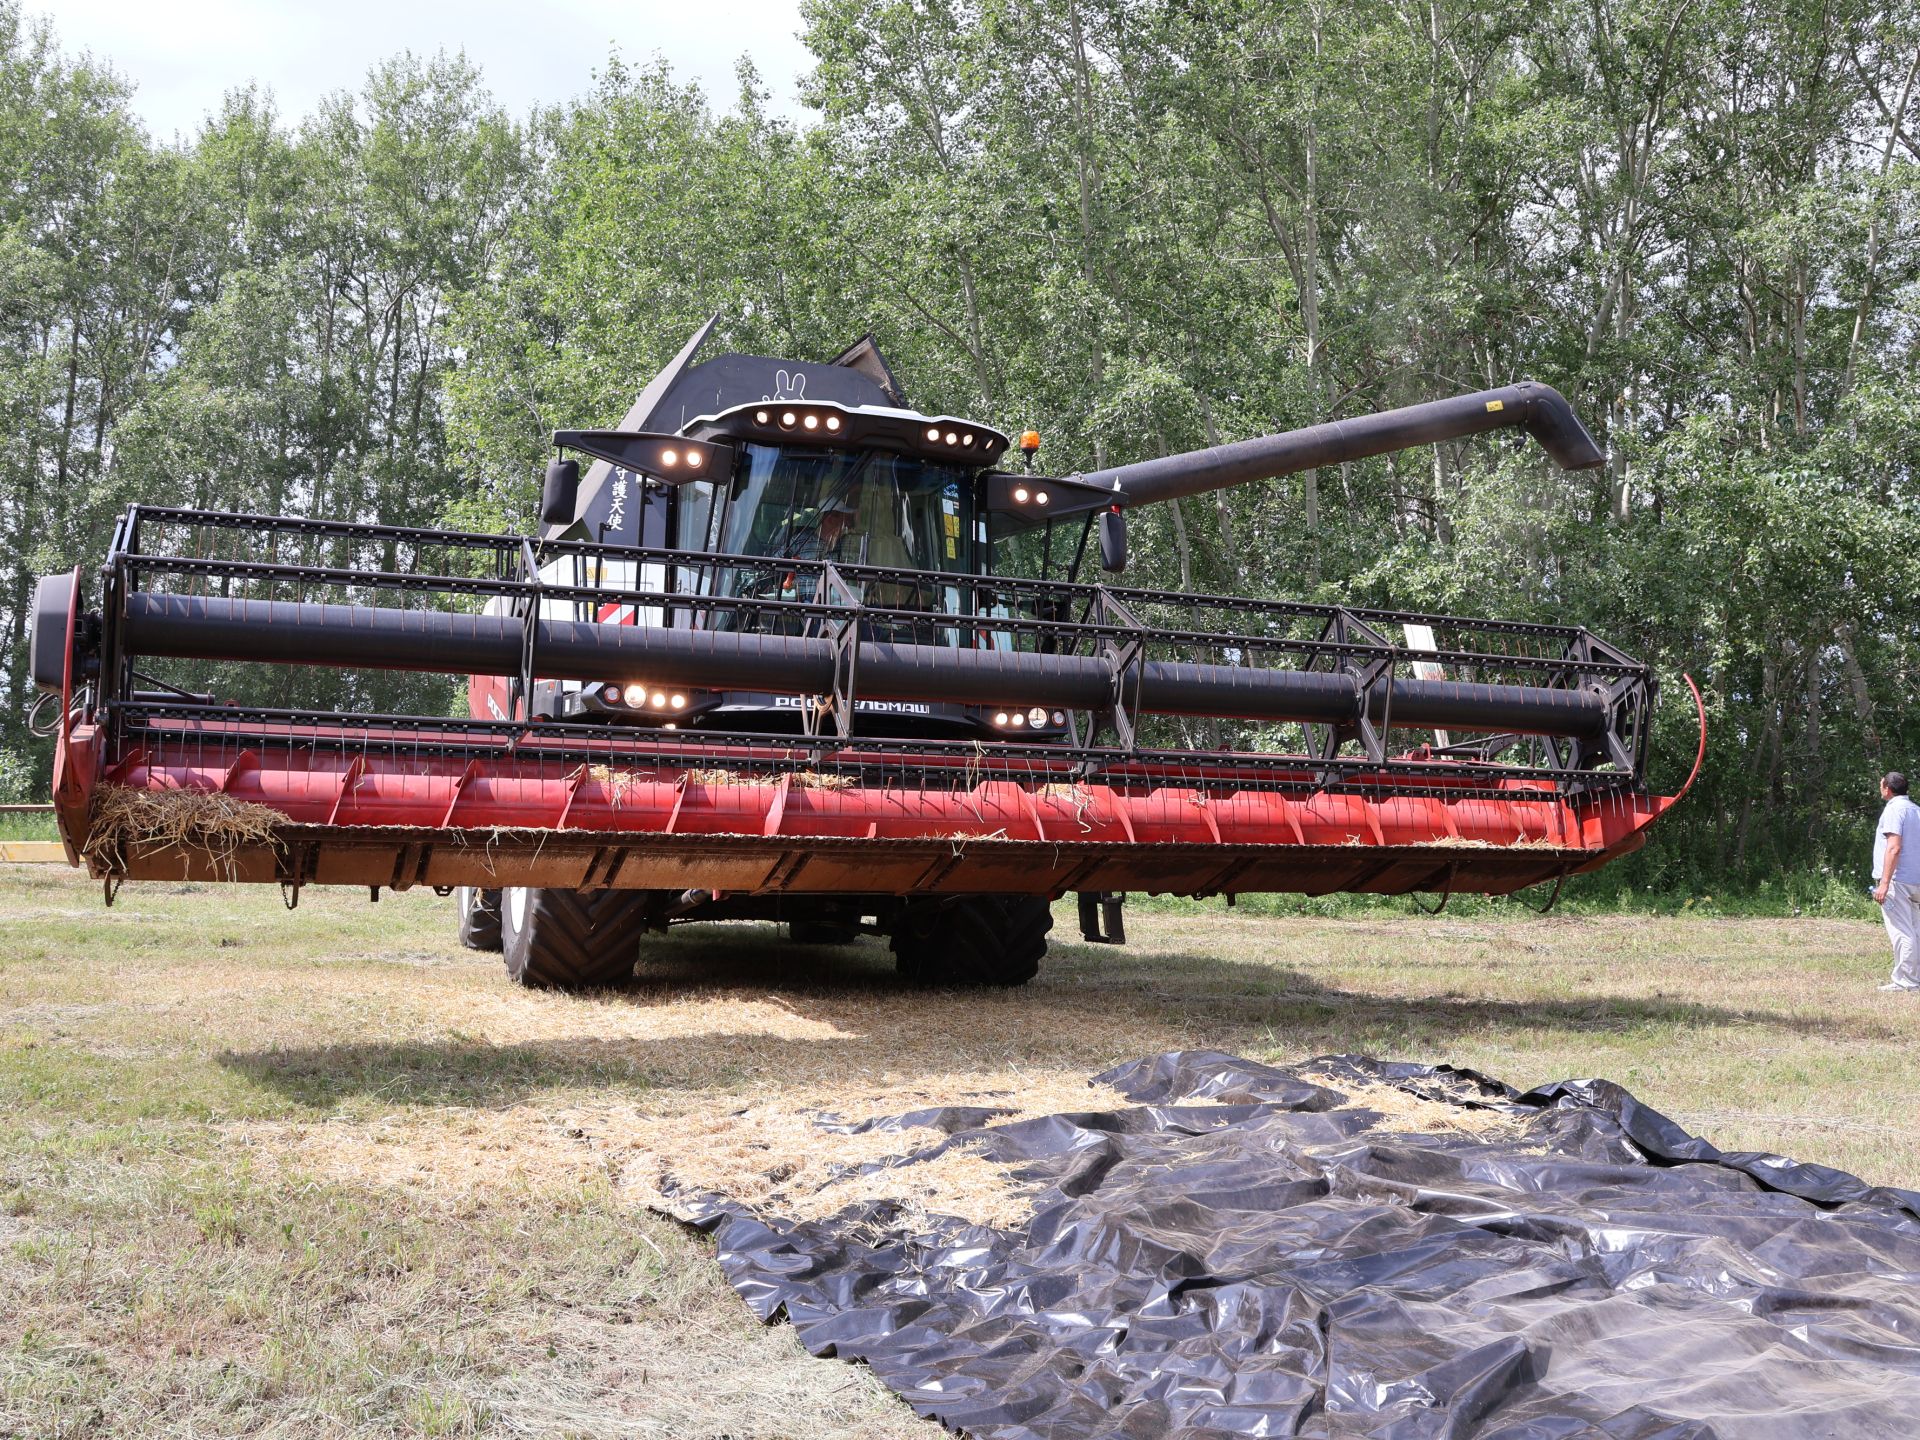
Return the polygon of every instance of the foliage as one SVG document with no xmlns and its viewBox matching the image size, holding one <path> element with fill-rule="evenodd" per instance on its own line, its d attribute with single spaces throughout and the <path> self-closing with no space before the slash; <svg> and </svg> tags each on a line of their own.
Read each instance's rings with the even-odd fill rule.
<svg viewBox="0 0 1920 1440">
<path fill-rule="evenodd" d="M 14 804 L 26 802 L 30 791 L 33 769 L 32 764 L 24 754 L 10 749 L 0 749 L 0 804 Z"/>
<path fill-rule="evenodd" d="M 661 64 L 607 63 L 587 93 L 514 122 L 461 59 L 400 57 L 293 125 L 255 91 L 236 91 L 187 145 L 155 145 L 130 116 L 125 83 L 0 0 L 0 150 L 17 182 L 0 196 L 0 408 L 19 440 L 0 461 L 0 522 L 11 551 L 0 599 L 0 744 L 25 749 L 23 611 L 32 575 L 97 552 L 113 513 L 133 497 L 354 518 L 520 528 L 548 429 L 616 423 L 637 387 L 712 312 L 726 347 L 821 358 L 871 328 L 921 406 L 1046 431 L 1045 465 L 1061 474 L 1534 375 L 1565 390 L 1608 449 L 1604 468 L 1565 476 L 1521 443 L 1452 443 L 1162 507 L 1134 529 L 1143 582 L 1579 621 L 1659 666 L 1661 778 L 1677 783 L 1697 734 L 1683 670 L 1701 682 L 1710 734 L 1700 786 L 1647 850 L 1609 873 L 1641 894 L 1752 893 L 1858 867 L 1876 770 L 1920 767 L 1920 389 L 1912 382 L 1920 333 L 1920 12 L 1911 1 L 1772 7 L 1555 1 L 1522 17 L 1468 6 L 1149 0 L 806 0 L 811 124 L 772 118 L 750 67 L 723 109 Z"/>
</svg>

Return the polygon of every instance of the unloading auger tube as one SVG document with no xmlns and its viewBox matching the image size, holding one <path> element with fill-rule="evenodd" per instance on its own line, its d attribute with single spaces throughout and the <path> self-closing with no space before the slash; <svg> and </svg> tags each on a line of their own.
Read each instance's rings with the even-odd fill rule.
<svg viewBox="0 0 1920 1440">
<path fill-rule="evenodd" d="M 1315 425 L 1293 431 L 1095 471 L 1075 478 L 1084 483 L 1122 493 L 1129 506 L 1155 503 L 1510 427 L 1525 430 L 1562 469 L 1590 469 L 1603 463 L 1603 454 L 1563 396 L 1551 386 L 1525 380 L 1504 387 Z"/>
</svg>

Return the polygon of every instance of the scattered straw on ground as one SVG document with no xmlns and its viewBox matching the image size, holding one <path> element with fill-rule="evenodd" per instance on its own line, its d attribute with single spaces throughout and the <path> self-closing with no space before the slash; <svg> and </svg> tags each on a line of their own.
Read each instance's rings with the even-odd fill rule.
<svg viewBox="0 0 1920 1440">
<path fill-rule="evenodd" d="M 849 1175 L 810 1194 L 791 1196 L 779 1206 L 781 1213 L 796 1220 L 824 1219 L 851 1205 L 875 1202 L 893 1202 L 916 1214 L 952 1216 L 974 1224 L 1003 1229 L 1013 1228 L 1030 1217 L 1035 1187 L 1020 1185 L 1012 1179 L 1011 1168 L 993 1161 L 970 1146 L 961 1145 L 928 1160 Z"/>
<path fill-rule="evenodd" d="M 538 1195 L 566 1194 L 609 1175 L 636 1200 L 670 1210 L 675 1194 L 719 1194 L 766 1214 L 813 1220 L 865 1202 L 892 1201 L 915 1211 L 999 1226 L 1015 1224 L 1028 1213 L 1032 1192 L 1004 1167 L 963 1144 L 934 1159 L 906 1165 L 883 1165 L 936 1147 L 946 1137 L 928 1126 L 847 1134 L 831 1127 L 837 1116 L 851 1120 L 950 1105 L 1003 1110 L 985 1123 L 998 1125 L 1045 1115 L 1116 1108 L 1127 1103 L 1117 1093 L 1062 1072 L 1035 1076 L 1012 1087 L 938 1083 L 873 1087 L 855 1091 L 822 1087 L 716 1116 L 710 1096 L 686 1097 L 661 1109 L 616 1102 L 584 1102 L 557 1108 L 530 1103 L 494 1108 L 444 1108 L 431 1113 L 403 1111 L 355 1121 L 337 1117 L 313 1122 L 236 1122 L 223 1128 L 234 1145 L 272 1172 L 396 1190 L 418 1199 L 462 1200 L 502 1186 L 521 1186 Z"/>
<path fill-rule="evenodd" d="M 400 1113 L 358 1122 L 331 1120 L 311 1123 L 237 1122 L 225 1128 L 230 1141 L 258 1163 L 280 1174 L 297 1174 L 406 1192 L 417 1197 L 459 1198 L 516 1185 L 544 1194 L 571 1192 L 606 1173 L 586 1129 L 565 1114 L 528 1104 L 500 1110 L 448 1109 L 434 1114 Z"/>
<path fill-rule="evenodd" d="M 656 1117 L 607 1140 L 628 1157 L 607 1156 L 622 1184 L 669 1208 L 675 1192 L 715 1193 L 765 1213 L 801 1220 L 824 1218 L 856 1203 L 889 1200 L 919 1212 L 954 1216 L 974 1223 L 1005 1227 L 1026 1218 L 1035 1192 L 1006 1167 L 963 1143 L 930 1160 L 888 1164 L 934 1148 L 945 1138 L 937 1128 L 918 1128 L 848 1134 L 821 1127 L 822 1116 L 896 1115 L 937 1106 L 1006 1107 L 986 1124 L 999 1125 L 1050 1115 L 1122 1108 L 1130 1103 L 1117 1092 L 1068 1074 L 1036 1076 L 1013 1089 L 893 1087 L 858 1093 L 822 1089 L 800 1104 L 793 1098 L 746 1108 L 716 1119 L 709 1111 Z M 1423 1098 L 1391 1085 L 1307 1072 L 1303 1077 L 1341 1092 L 1348 1105 L 1377 1112 L 1382 1131 L 1404 1134 L 1454 1134 L 1488 1138 L 1517 1135 L 1523 1122 L 1504 1111 Z"/>
<path fill-rule="evenodd" d="M 1382 1116 L 1382 1130 L 1408 1134 L 1459 1134 L 1490 1138 L 1517 1134 L 1524 1122 L 1504 1110 L 1429 1100 L 1387 1083 L 1357 1082 L 1347 1078 L 1303 1070 L 1301 1077 L 1345 1095 L 1349 1106 L 1376 1111 Z"/>
<path fill-rule="evenodd" d="M 963 1145 L 929 1161 L 855 1172 L 933 1148 L 945 1138 L 938 1129 L 920 1127 L 849 1134 L 822 1127 L 828 1115 L 854 1120 L 945 1106 L 1003 1109 L 987 1123 L 999 1125 L 1046 1115 L 1117 1108 L 1128 1104 L 1115 1090 L 1088 1085 L 1084 1077 L 1060 1073 L 1029 1076 L 1012 1087 L 912 1085 L 856 1091 L 824 1089 L 716 1117 L 707 1111 L 656 1117 L 608 1139 L 610 1149 L 625 1149 L 624 1162 L 610 1154 L 624 1184 L 652 1202 L 669 1203 L 674 1192 L 718 1193 L 751 1208 L 795 1219 L 821 1218 L 858 1203 L 888 1199 L 915 1209 L 1003 1227 L 1027 1214 L 1032 1191 L 1015 1180 L 1010 1169 Z"/>
<path fill-rule="evenodd" d="M 275 829 L 286 818 L 269 807 L 235 799 L 223 793 L 188 789 L 149 790 L 104 783 L 96 790 L 83 854 L 88 861 L 113 871 L 126 846 L 176 847 L 183 852 L 183 877 L 190 871 L 190 852 L 200 852 L 230 878 L 234 875 L 236 857 L 243 846 L 263 843 L 276 846 Z"/>
</svg>

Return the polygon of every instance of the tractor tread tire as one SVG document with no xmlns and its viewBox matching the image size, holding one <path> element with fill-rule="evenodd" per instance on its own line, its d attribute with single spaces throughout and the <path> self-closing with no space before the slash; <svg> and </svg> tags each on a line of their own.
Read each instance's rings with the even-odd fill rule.
<svg viewBox="0 0 1920 1440">
<path fill-rule="evenodd" d="M 969 988 L 1014 988 L 1034 979 L 1045 953 L 1054 918 L 1047 900 L 1027 895 L 970 896 L 953 902 L 920 902 L 909 906 L 894 929 L 892 947 L 898 972 L 908 981 L 924 986 Z"/>
<path fill-rule="evenodd" d="M 502 950 L 501 891 L 462 886 L 456 888 L 456 903 L 458 914 L 458 940 L 461 945 L 472 950 L 497 953 Z"/>
<path fill-rule="evenodd" d="M 503 895 L 503 953 L 508 977 L 525 987 L 570 992 L 619 987 L 631 981 L 638 956 L 639 943 L 649 926 L 650 897 L 646 891 L 618 890 L 580 891 L 549 888 L 528 889 L 524 926 L 514 926 L 509 896 Z"/>
</svg>

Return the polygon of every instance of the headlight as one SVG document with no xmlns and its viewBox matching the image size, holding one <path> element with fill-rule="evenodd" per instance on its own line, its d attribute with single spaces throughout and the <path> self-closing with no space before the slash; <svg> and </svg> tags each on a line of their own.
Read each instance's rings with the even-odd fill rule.
<svg viewBox="0 0 1920 1440">
<path fill-rule="evenodd" d="M 647 687 L 642 684 L 635 683 L 627 685 L 624 690 L 625 703 L 630 706 L 637 707 L 644 705 L 648 694 Z"/>
<path fill-rule="evenodd" d="M 1042 707 L 1035 706 L 1027 714 L 1028 722 L 1035 728 L 1045 726 L 1047 719 L 1047 711 Z"/>
</svg>

